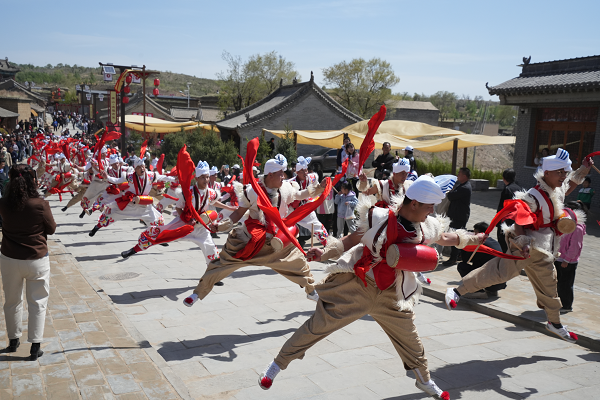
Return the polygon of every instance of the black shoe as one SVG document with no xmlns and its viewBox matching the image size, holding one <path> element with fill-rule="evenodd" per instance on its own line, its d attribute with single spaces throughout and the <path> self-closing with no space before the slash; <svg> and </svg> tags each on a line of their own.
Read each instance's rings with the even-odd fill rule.
<svg viewBox="0 0 600 400">
<path fill-rule="evenodd" d="M 455 260 L 449 259 L 441 264 L 444 266 L 452 266 L 457 264 L 457 261 Z"/>
<path fill-rule="evenodd" d="M 211 232 L 211 237 L 213 238 L 217 238 L 219 237 L 217 233 L 213 232 Z"/>
<path fill-rule="evenodd" d="M 30 354 L 29 361 L 35 361 L 44 354 L 42 350 L 40 348 L 41 343 L 32 343 L 30 351 Z"/>
<path fill-rule="evenodd" d="M 221 281 L 220 281 L 216 283 L 215 282 L 215 286 L 224 286 L 224 283 Z"/>
<path fill-rule="evenodd" d="M 146 222 L 140 219 L 139 221 L 140 223 L 141 224 L 145 226 L 147 226 L 147 224 L 145 223 Z"/>
<path fill-rule="evenodd" d="M 84 212 L 83 210 L 79 216 L 79 218 L 83 218 L 85 216 L 86 212 L 85 209 Z"/>
<path fill-rule="evenodd" d="M 127 259 L 131 256 L 135 254 L 137 254 L 136 253 L 133 247 L 129 250 L 121 252 L 121 254 L 122 258 Z"/>
<path fill-rule="evenodd" d="M 488 290 L 486 289 L 485 291 L 488 295 L 488 297 L 498 297 L 498 291 L 494 290 Z"/>
<path fill-rule="evenodd" d="M 167 247 L 170 245 L 167 243 L 161 243 L 158 245 L 164 246 L 162 247 Z"/>
<path fill-rule="evenodd" d="M 65 211 L 69 208 L 66 206 L 61 209 L 62 212 L 67 212 Z"/>
<path fill-rule="evenodd" d="M 100 228 L 96 225 L 89 233 L 89 236 L 92 237 L 97 233 Z"/>
<path fill-rule="evenodd" d="M 16 352 L 18 347 L 20 346 L 20 339 L 18 338 L 14 339 L 10 339 L 9 342 L 9 346 L 6 348 L 6 352 Z"/>
</svg>

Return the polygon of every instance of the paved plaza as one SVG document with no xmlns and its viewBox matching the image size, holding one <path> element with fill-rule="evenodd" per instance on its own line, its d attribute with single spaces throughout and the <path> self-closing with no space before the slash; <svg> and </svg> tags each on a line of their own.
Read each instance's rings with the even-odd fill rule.
<svg viewBox="0 0 600 400">
<path fill-rule="evenodd" d="M 113 399 L 427 399 L 414 385 L 414 376 L 408 375 L 385 332 L 368 316 L 346 326 L 312 348 L 303 360 L 293 361 L 287 370 L 280 373 L 270 391 L 262 391 L 257 384 L 258 375 L 272 359 L 288 337 L 312 314 L 316 303 L 307 300 L 302 289 L 263 266 L 239 269 L 204 300 L 187 309 L 182 302 L 198 282 L 206 267 L 201 251 L 186 242 L 171 243 L 169 247 L 157 246 L 123 261 L 119 253 L 133 246 L 144 227 L 137 220 L 122 221 L 99 231 L 93 239 L 87 236 L 96 219 L 91 217 L 78 218 L 79 206 L 62 213 L 57 197 L 49 198 L 58 226 L 50 246 L 52 265 L 50 304 L 45 335 L 44 356 L 35 362 L 22 361 L 30 346 L 24 341 L 16 354 L 0 354 L 0 398 Z M 539 323 L 544 314 L 536 308 L 533 292 L 525 276 L 514 279 L 495 301 L 461 301 L 457 310 L 448 312 L 439 297 L 447 284 L 460 279 L 455 267 L 441 268 L 429 274 L 433 282 L 416 308 L 416 324 L 423 341 L 434 381 L 454 399 L 519 399 L 523 398 L 578 399 L 595 397 L 600 389 L 600 368 L 598 306 L 600 302 L 600 273 L 594 270 L 600 249 L 597 236 L 590 235 L 585 239 L 584 252 L 577 274 L 574 312 L 565 316 L 564 323 L 585 338 L 583 345 L 573 345 L 545 334 Z M 489 221 L 494 214 L 499 192 L 475 193 L 470 224 L 484 220 Z M 317 281 L 325 276 L 323 263 L 310 263 Z M 6 340 L 4 318 L 0 319 L 0 339 Z M 219 248 L 224 244 L 225 234 L 215 240 Z M 589 233 L 596 233 L 589 222 Z"/>
</svg>

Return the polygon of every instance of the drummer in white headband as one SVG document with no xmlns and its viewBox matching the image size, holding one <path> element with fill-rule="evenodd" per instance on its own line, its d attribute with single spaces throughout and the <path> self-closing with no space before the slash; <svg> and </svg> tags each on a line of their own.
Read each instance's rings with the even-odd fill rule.
<svg viewBox="0 0 600 400">
<path fill-rule="evenodd" d="M 407 180 L 407 177 L 410 172 L 410 163 L 408 159 L 403 158 L 393 165 L 393 173 L 391 179 L 381 180 L 372 180 L 371 188 L 368 188 L 368 181 L 367 177 L 363 172 L 359 177 L 359 183 L 357 187 L 360 192 L 366 195 L 375 195 L 379 201 L 384 202 L 380 205 L 386 206 L 391 204 L 392 197 L 397 194 L 404 194 L 412 182 Z"/>
<path fill-rule="evenodd" d="M 357 208 L 359 215 L 359 230 L 340 240 L 331 236 L 325 249 L 312 248 L 307 255 L 318 262 L 337 258 L 337 263 L 329 270 L 330 274 L 318 288 L 320 298 L 314 315 L 301 326 L 284 345 L 274 360 L 259 377 L 259 385 L 264 389 L 269 389 L 280 369 L 286 369 L 291 361 L 303 358 L 305 352 L 320 340 L 364 316 L 370 314 L 390 338 L 406 369 L 412 371 L 417 379 L 416 387 L 435 398 L 450 398 L 431 379 L 423 346 L 414 323 L 415 318 L 413 308 L 421 292 L 421 286 L 416 280 L 412 271 L 414 263 L 396 259 L 388 265 L 388 257 L 381 255 L 394 244 L 428 244 L 457 245 L 459 237 L 456 233 L 443 233 L 449 222 L 446 218 L 432 216 L 434 205 L 442 201 L 446 195 L 431 177 L 423 176 L 404 192 L 395 194 L 392 198 L 390 208 L 373 207 L 369 197 L 363 196 Z M 386 226 L 391 223 L 397 225 L 397 238 L 388 238 Z M 437 255 L 432 248 L 426 247 L 433 256 L 425 266 L 433 269 L 437 264 Z M 480 243 L 485 235 L 469 236 L 470 243 Z M 361 276 L 361 271 L 365 271 L 367 276 Z M 361 267 L 357 273 L 354 267 Z"/>
<path fill-rule="evenodd" d="M 304 288 L 308 299 L 316 301 L 319 297 L 314 288 L 314 279 L 307 261 L 301 251 L 291 244 L 278 249 L 271 244 L 275 232 L 258 206 L 257 201 L 258 196 L 251 185 L 242 185 L 234 182 L 235 193 L 239 201 L 239 208 L 226 219 L 222 220 L 219 225 L 219 232 L 228 230 L 249 211 L 249 217 L 242 225 L 232 230 L 222 251 L 219 259 L 211 262 L 193 293 L 184 300 L 185 306 L 192 306 L 197 300 L 201 300 L 210 293 L 215 283 L 222 280 L 241 267 L 251 265 L 267 266 Z M 283 155 L 279 154 L 265 163 L 264 174 L 259 177 L 258 183 L 269 198 L 272 206 L 278 209 L 280 216 L 284 219 L 289 213 L 289 205 L 296 201 L 318 196 L 323 190 L 323 186 L 310 187 L 304 190 L 298 190 L 289 182 L 283 180 L 284 172 L 287 168 L 287 160 Z"/>
<path fill-rule="evenodd" d="M 301 156 L 297 158 L 297 162 L 295 167 L 296 171 L 296 176 L 288 181 L 298 190 L 305 190 L 311 187 L 315 188 L 319 185 L 318 176 L 316 173 L 308 173 L 308 166 L 311 162 L 311 158 Z M 321 222 L 319 221 L 315 211 L 313 211 L 297 224 L 312 232 L 323 246 L 327 245 L 328 232 Z M 290 205 L 290 210 L 295 209 L 313 200 L 312 197 L 306 200 L 297 200 Z"/>
<path fill-rule="evenodd" d="M 586 158 L 577 171 L 572 171 L 571 162 L 568 151 L 558 148 L 556 155 L 543 158 L 542 167 L 534 173 L 538 185 L 526 191 L 517 192 L 514 198 L 524 201 L 537 218 L 536 224 L 522 226 L 515 224 L 510 227 L 501 225 L 508 241 L 508 253 L 517 256 L 526 256 L 526 259 L 517 261 L 500 258 L 495 258 L 463 277 L 461 284 L 456 288 L 448 288 L 446 294 L 446 303 L 449 310 L 455 307 L 461 296 L 467 293 L 472 293 L 492 285 L 505 282 L 519 275 L 524 268 L 536 294 L 537 305 L 545 311 L 547 318 L 546 330 L 571 343 L 575 343 L 578 337 L 562 325 L 560 317 L 561 303 L 557 293 L 557 279 L 553 264 L 559 248 L 560 235 L 567 232 L 560 232 L 561 225 L 556 222 L 565 217 L 564 208 L 564 199 L 580 185 L 590 171 L 593 161 Z M 586 218 L 581 212 L 576 219 Z"/>
</svg>

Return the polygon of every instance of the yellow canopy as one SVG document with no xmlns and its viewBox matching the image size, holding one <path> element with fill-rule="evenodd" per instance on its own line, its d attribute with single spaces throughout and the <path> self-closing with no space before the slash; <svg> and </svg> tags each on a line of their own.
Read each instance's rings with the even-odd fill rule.
<svg viewBox="0 0 600 400">
<path fill-rule="evenodd" d="M 205 130 L 209 130 L 214 129 L 215 133 L 220 131 L 214 125 L 206 124 L 197 121 L 179 122 L 173 122 L 151 117 L 146 117 L 146 132 L 153 133 L 169 133 L 178 132 L 183 129 L 184 131 L 193 130 L 197 128 L 201 128 Z M 143 116 L 137 115 L 125 115 L 125 127 L 144 133 Z"/>
<path fill-rule="evenodd" d="M 410 139 L 428 136 L 452 136 L 463 135 L 463 132 L 446 128 L 431 125 L 424 123 L 401 120 L 387 120 L 382 122 L 377 131 L 376 136 L 385 133 L 405 139 Z M 366 135 L 368 131 L 368 120 L 364 120 L 348 126 L 340 130 L 347 133 L 354 133 Z"/>
<path fill-rule="evenodd" d="M 31 114 L 33 114 L 36 118 L 38 116 L 37 112 L 33 109 L 31 109 Z"/>
<path fill-rule="evenodd" d="M 459 148 L 498 144 L 515 144 L 515 137 L 503 136 L 493 136 L 462 134 L 431 140 L 414 140 L 406 139 L 387 133 L 380 133 L 375 135 L 374 139 L 376 146 L 381 145 L 385 142 L 389 142 L 393 150 L 403 149 L 408 145 L 412 146 L 414 149 L 429 152 L 439 152 L 453 149 L 454 141 L 457 139 Z M 292 131 L 296 134 L 297 144 L 316 145 L 331 148 L 338 148 L 341 144 L 344 131 Z M 362 145 L 365 135 L 356 133 L 348 133 L 351 142 L 358 148 Z M 281 130 L 265 130 L 264 131 L 279 137 L 285 137 L 285 131 Z"/>
</svg>

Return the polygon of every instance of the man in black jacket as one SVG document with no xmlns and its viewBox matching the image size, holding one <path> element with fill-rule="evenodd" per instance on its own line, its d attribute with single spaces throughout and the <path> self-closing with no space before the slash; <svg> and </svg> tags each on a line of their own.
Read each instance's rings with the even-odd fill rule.
<svg viewBox="0 0 600 400">
<path fill-rule="evenodd" d="M 457 177 L 457 183 L 451 191 L 447 193 L 447 197 L 450 202 L 447 213 L 447 216 L 451 219 L 450 228 L 457 229 L 464 229 L 468 221 L 470 214 L 470 205 L 472 190 L 470 182 L 470 169 L 465 167 L 459 169 Z M 441 265 L 445 266 L 451 266 L 456 264 L 459 252 L 457 248 L 452 246 L 451 257 Z"/>
<path fill-rule="evenodd" d="M 504 201 L 513 199 L 515 193 L 524 189 L 515 182 L 516 174 L 512 168 L 509 168 L 503 171 L 503 181 L 505 186 L 501 194 L 500 200 L 498 206 L 497 211 L 500 211 L 504 206 Z M 502 252 L 506 252 L 508 248 L 506 241 L 505 236 L 501 229 L 500 224 L 498 224 L 497 231 L 497 236 Z M 514 224 L 514 220 L 507 219 L 503 222 L 505 222 L 510 226 Z"/>
<path fill-rule="evenodd" d="M 391 153 L 390 155 L 391 146 L 389 142 L 384 142 L 382 149 L 383 153 L 376 158 L 372 163 L 372 167 L 376 168 L 374 175 L 376 179 L 382 179 L 383 171 L 387 169 L 389 171 L 393 170 L 393 166 L 395 158 Z"/>
<path fill-rule="evenodd" d="M 481 252 L 477 252 L 473 257 L 470 263 L 467 263 L 473 253 L 461 250 L 462 261 L 458 264 L 457 269 L 461 277 L 465 276 L 475 269 L 479 268 L 495 256 Z M 500 283 L 491 286 L 474 293 L 469 293 L 465 298 L 478 299 L 486 299 L 489 297 L 496 297 L 498 290 L 505 289 L 507 285 L 504 283 Z M 494 250 L 501 251 L 500 243 L 490 237 L 488 237 L 483 244 L 488 247 Z M 483 233 L 487 230 L 489 225 L 485 222 L 481 222 L 474 225 L 473 234 Z"/>
</svg>

